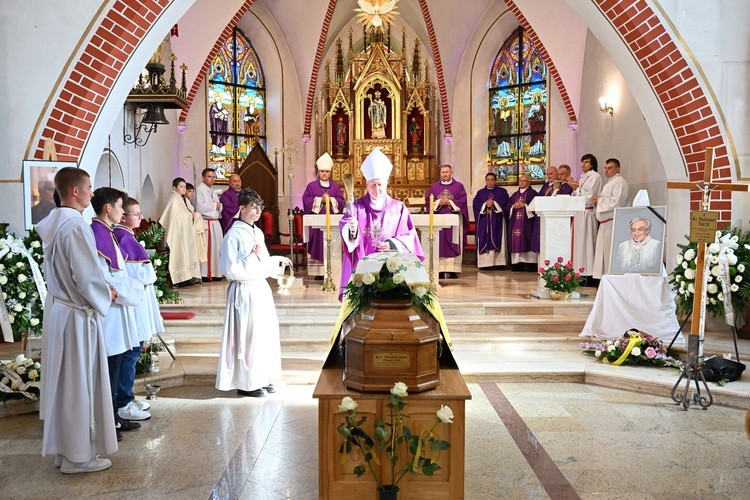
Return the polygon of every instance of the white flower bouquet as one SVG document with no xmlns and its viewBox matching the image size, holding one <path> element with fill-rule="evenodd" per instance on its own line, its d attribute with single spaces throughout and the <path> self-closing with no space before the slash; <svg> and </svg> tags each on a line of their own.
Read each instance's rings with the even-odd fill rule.
<svg viewBox="0 0 750 500">
<path fill-rule="evenodd" d="M 38 393 L 41 371 L 41 364 L 21 354 L 13 360 L 0 361 L 0 395 L 15 394 L 21 394 L 31 399 L 37 399 L 37 395 L 30 391 L 31 388 Z"/>
<path fill-rule="evenodd" d="M 2 303 L 0 307 L 4 304 L 8 322 L 12 329 L 14 341 L 20 341 L 24 333 L 34 336 L 39 336 L 42 332 L 44 297 L 46 293 L 46 286 L 42 277 L 44 257 L 40 238 L 33 228 L 26 237 L 22 239 L 9 235 L 4 238 L 0 239 L 0 286 L 2 290 Z"/>
</svg>

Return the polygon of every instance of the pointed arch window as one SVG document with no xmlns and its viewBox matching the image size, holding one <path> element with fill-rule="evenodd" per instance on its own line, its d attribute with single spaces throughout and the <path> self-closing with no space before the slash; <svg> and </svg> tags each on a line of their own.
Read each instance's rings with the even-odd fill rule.
<svg viewBox="0 0 750 500">
<path fill-rule="evenodd" d="M 489 91 L 488 157 L 487 162 L 488 171 L 497 173 L 500 184 L 517 185 L 519 173 L 530 173 L 532 182 L 545 180 L 545 167 L 547 159 L 547 102 L 548 97 L 547 70 L 540 50 L 525 33 L 523 27 L 518 27 L 505 41 L 496 56 L 490 72 Z"/>
<path fill-rule="evenodd" d="M 240 167 L 244 159 L 256 143 L 265 149 L 266 145 L 266 87 L 263 69 L 259 58 L 249 39 L 240 29 L 235 28 L 212 61 L 207 77 L 208 137 L 208 165 L 217 171 L 217 180 L 225 180 Z"/>
</svg>

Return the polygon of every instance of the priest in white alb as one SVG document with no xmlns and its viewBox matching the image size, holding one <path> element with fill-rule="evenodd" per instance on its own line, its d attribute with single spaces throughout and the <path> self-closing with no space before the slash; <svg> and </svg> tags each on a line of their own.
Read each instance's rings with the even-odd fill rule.
<svg viewBox="0 0 750 500">
<path fill-rule="evenodd" d="M 609 268 L 612 240 L 614 212 L 615 208 L 629 206 L 630 202 L 629 184 L 620 174 L 620 161 L 614 158 L 606 159 L 605 170 L 605 175 L 608 181 L 603 187 L 599 196 L 593 197 L 596 218 L 599 222 L 599 227 L 597 235 L 593 273 L 594 279 L 601 279 L 602 275 L 609 272 Z"/>
<path fill-rule="evenodd" d="M 594 265 L 594 257 L 598 222 L 595 216 L 595 208 L 592 197 L 599 195 L 602 188 L 602 180 L 598 172 L 598 162 L 594 154 L 584 154 L 581 158 L 581 168 L 583 173 L 577 183 L 571 179 L 568 182 L 574 190 L 573 195 L 583 197 L 585 201 L 585 212 L 575 214 L 573 224 L 573 264 L 576 269 L 584 267 L 583 276 L 592 276 Z"/>
<path fill-rule="evenodd" d="M 223 276 L 219 268 L 219 252 L 224 234 L 221 226 L 220 219 L 222 208 L 219 197 L 213 189 L 216 175 L 213 169 L 205 168 L 202 172 L 202 183 L 197 186 L 196 191 L 197 202 L 196 207 L 208 226 L 205 235 L 207 261 L 201 263 L 201 275 L 204 281 L 218 280 Z"/>
</svg>

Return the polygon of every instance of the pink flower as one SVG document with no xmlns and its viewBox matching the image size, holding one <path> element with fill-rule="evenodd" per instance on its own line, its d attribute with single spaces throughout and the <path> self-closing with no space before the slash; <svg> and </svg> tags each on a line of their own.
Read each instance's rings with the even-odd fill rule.
<svg viewBox="0 0 750 500">
<path fill-rule="evenodd" d="M 579 272 L 582 273 L 586 270 L 584 269 L 586 268 L 582 267 L 580 269 L 579 267 Z"/>
<path fill-rule="evenodd" d="M 540 267 L 539 269 L 539 273 L 541 274 L 545 273 L 543 272 L 545 271 L 543 267 Z"/>
<path fill-rule="evenodd" d="M 545 260 L 544 263 L 545 266 L 549 266 L 550 264 L 550 260 Z"/>
<path fill-rule="evenodd" d="M 648 347 L 645 351 L 647 358 L 652 359 L 656 356 L 656 352 L 654 348 L 652 347 Z"/>
<path fill-rule="evenodd" d="M 570 281 L 572 278 L 572 276 L 568 274 L 569 275 L 565 275 L 565 281 Z"/>
<path fill-rule="evenodd" d="M 558 257 L 557 260 L 557 262 L 562 263 L 564 261 L 563 257 Z"/>
<path fill-rule="evenodd" d="M 558 280 L 559 282 L 559 277 L 560 276 L 557 275 L 553 276 L 553 281 L 557 282 Z"/>
<path fill-rule="evenodd" d="M 565 266 L 566 269 L 572 269 L 572 267 L 573 267 L 571 262 L 568 262 Z"/>
<path fill-rule="evenodd" d="M 580 278 L 581 276 L 581 274 L 579 273 L 575 273 L 575 278 Z"/>
<path fill-rule="evenodd" d="M 558 262 L 557 261 L 554 265 L 554 269 L 555 267 L 556 269 L 560 267 L 560 263 Z"/>
</svg>

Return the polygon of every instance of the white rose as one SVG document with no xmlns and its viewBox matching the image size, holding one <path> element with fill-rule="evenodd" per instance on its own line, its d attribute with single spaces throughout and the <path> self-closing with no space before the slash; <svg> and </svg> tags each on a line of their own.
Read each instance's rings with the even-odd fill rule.
<svg viewBox="0 0 750 500">
<path fill-rule="evenodd" d="M 694 280 L 696 276 L 696 271 L 690 268 L 686 269 L 685 268 L 684 274 L 686 279 L 690 280 Z"/>
<path fill-rule="evenodd" d="M 19 261 L 18 263 L 17 261 L 16 267 L 21 268 L 25 267 L 25 263 L 23 261 Z"/>
<path fill-rule="evenodd" d="M 396 382 L 393 388 L 390 389 L 390 393 L 399 397 L 403 398 L 408 396 L 407 388 L 408 389 L 406 384 L 402 382 Z"/>
<path fill-rule="evenodd" d="M 708 251 L 711 253 L 715 254 L 719 252 L 720 248 L 719 244 L 715 243 L 713 243 L 708 246 Z"/>
<path fill-rule="evenodd" d="M 18 294 L 19 299 L 24 299 L 26 297 L 26 293 L 22 291 Z"/>
<path fill-rule="evenodd" d="M 743 278 L 741 275 L 736 275 L 735 278 L 735 282 L 739 283 L 742 282 Z"/>
<path fill-rule="evenodd" d="M 24 354 L 20 354 L 16 357 L 15 362 L 18 365 L 22 365 L 26 360 L 27 359 Z"/>
<path fill-rule="evenodd" d="M 718 301 L 714 298 L 710 298 L 709 300 L 710 304 L 715 305 L 717 302 Z"/>
<path fill-rule="evenodd" d="M 441 408 L 436 412 L 437 417 L 444 423 L 453 423 L 454 414 L 450 407 L 442 405 L 441 404 Z"/>
<path fill-rule="evenodd" d="M 145 241 L 139 241 L 140 245 L 144 248 L 146 247 L 146 245 Z"/>
<path fill-rule="evenodd" d="M 11 389 L 15 391 L 19 390 L 18 389 L 18 387 L 16 383 L 14 381 L 11 385 Z"/>
<path fill-rule="evenodd" d="M 688 263 L 687 261 L 683 261 L 682 264 L 682 268 L 684 269 L 688 269 Z"/>
<path fill-rule="evenodd" d="M 718 266 L 713 266 L 711 269 L 711 274 L 716 277 L 718 277 L 721 275 L 721 271 L 719 266 L 717 265 Z"/>
<path fill-rule="evenodd" d="M 162 261 L 159 259 L 155 259 L 153 263 L 155 267 L 158 267 L 162 265 Z"/>
<path fill-rule="evenodd" d="M 367 273 L 362 277 L 362 282 L 366 285 L 370 285 L 374 283 L 375 281 L 375 276 L 371 273 Z"/>
<path fill-rule="evenodd" d="M 163 292 L 161 290 L 157 290 L 156 293 L 157 298 L 159 298 L 163 296 Z"/>
<path fill-rule="evenodd" d="M 36 300 L 38 298 L 38 294 L 39 293 L 35 292 L 32 294 L 32 298 Z"/>
<path fill-rule="evenodd" d="M 35 380 L 38 378 L 38 374 L 37 370 L 33 369 L 32 369 L 28 371 L 28 376 L 30 380 Z"/>
<path fill-rule="evenodd" d="M 0 249 L 4 247 L 6 244 L 6 240 L 4 239 L 0 239 Z"/>
<path fill-rule="evenodd" d="M 732 242 L 738 242 L 739 239 L 737 235 L 733 235 L 731 238 Z"/>
<path fill-rule="evenodd" d="M 28 358 L 23 364 L 24 366 L 28 368 L 33 366 L 34 365 L 34 361 L 32 359 Z"/>
<path fill-rule="evenodd" d="M 400 273 L 396 273 L 393 277 L 393 279 L 394 283 L 399 284 L 403 283 L 404 282 L 404 278 L 403 274 Z"/>
<path fill-rule="evenodd" d="M 695 250 L 691 248 L 686 251 L 684 255 L 684 259 L 689 261 L 695 258 L 696 254 Z"/>
<path fill-rule="evenodd" d="M 693 294 L 695 290 L 694 285 L 692 283 L 688 285 L 688 292 L 691 294 Z"/>
<path fill-rule="evenodd" d="M 631 354 L 637 357 L 638 355 L 639 357 L 641 353 L 641 349 L 640 348 L 636 346 L 631 350 Z"/>
<path fill-rule="evenodd" d="M 20 312 L 23 310 L 23 306 L 19 303 L 17 303 L 13 308 L 14 311 L 16 312 Z"/>
<path fill-rule="evenodd" d="M 428 291 L 429 290 L 425 287 L 421 286 L 417 286 L 413 291 L 413 293 L 418 296 L 417 297 L 421 298 L 425 296 Z"/>
<path fill-rule="evenodd" d="M 0 264 L 0 271 L 2 271 L 6 269 L 4 265 L 2 264 Z"/>
<path fill-rule="evenodd" d="M 13 324 L 15 320 L 15 316 L 14 315 L 9 313 L 8 316 L 8 320 L 10 324 Z"/>
<path fill-rule="evenodd" d="M 710 294 L 716 294 L 718 291 L 718 286 L 716 285 L 717 284 L 711 283 L 707 285 L 707 292 Z"/>
<path fill-rule="evenodd" d="M 710 260 L 709 258 L 711 264 L 718 264 L 719 260 L 718 256 L 714 256 L 716 255 L 712 256 L 711 255 Z"/>
<path fill-rule="evenodd" d="M 732 253 L 733 254 L 727 254 L 727 260 L 728 264 L 733 266 L 737 264 L 738 259 L 736 255 Z"/>
<path fill-rule="evenodd" d="M 32 248 L 36 248 L 40 247 L 40 242 L 35 240 L 30 243 L 30 247 Z"/>
<path fill-rule="evenodd" d="M 386 261 L 386 266 L 389 271 L 389 272 L 393 273 L 394 272 L 398 269 L 399 265 L 399 261 L 395 258 L 391 258 Z"/>
<path fill-rule="evenodd" d="M 17 373 L 22 375 L 23 374 L 26 372 L 26 368 L 23 366 L 19 366 L 16 370 Z"/>
<path fill-rule="evenodd" d="M 41 366 L 39 362 L 35 362 L 37 363 L 34 363 L 34 368 L 38 370 L 42 367 Z"/>
<path fill-rule="evenodd" d="M 7 284 L 7 280 L 8 281 L 6 276 L 0 276 L 0 285 L 3 285 Z"/>
<path fill-rule="evenodd" d="M 706 276 L 706 280 L 707 282 L 711 282 L 713 281 L 713 277 L 709 275 Z"/>
<path fill-rule="evenodd" d="M 347 396 L 342 399 L 341 403 L 338 408 L 339 412 L 346 412 L 355 410 L 358 406 L 358 403 L 348 396 Z"/>
<path fill-rule="evenodd" d="M 2 383 L 6 385 L 10 382 L 9 378 L 5 377 L 3 377 L 1 381 Z"/>
<path fill-rule="evenodd" d="M 676 257 L 676 264 L 679 265 L 681 264 L 683 260 L 683 256 L 682 254 L 678 254 Z"/>
<path fill-rule="evenodd" d="M 740 264 L 737 266 L 737 270 L 742 273 L 745 271 L 745 266 L 744 264 Z"/>
<path fill-rule="evenodd" d="M 608 351 L 611 352 L 615 351 L 616 349 L 615 345 L 611 345 L 608 347 Z"/>
<path fill-rule="evenodd" d="M 739 290 L 739 286 L 736 284 L 731 284 L 730 289 L 731 292 L 737 292 Z"/>
<path fill-rule="evenodd" d="M 601 350 L 596 350 L 594 354 L 595 354 L 595 358 L 596 356 L 597 358 L 601 356 L 602 352 Z"/>
<path fill-rule="evenodd" d="M 24 274 L 20 274 L 17 279 L 19 283 L 23 283 L 23 282 L 27 281 L 28 278 Z"/>
<path fill-rule="evenodd" d="M 39 323 L 39 319 L 37 318 L 31 318 L 30 323 L 31 326 L 37 326 Z"/>
<path fill-rule="evenodd" d="M 675 277 L 675 281 L 679 282 L 680 281 L 684 278 L 683 277 L 679 275 L 676 275 Z"/>
</svg>

